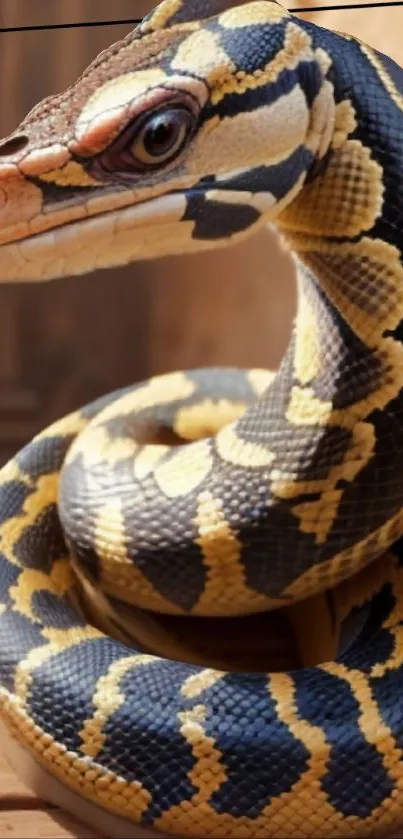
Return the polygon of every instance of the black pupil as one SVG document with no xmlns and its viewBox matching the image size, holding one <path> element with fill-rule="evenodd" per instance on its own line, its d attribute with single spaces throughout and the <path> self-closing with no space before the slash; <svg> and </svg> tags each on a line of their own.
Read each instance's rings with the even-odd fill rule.
<svg viewBox="0 0 403 839">
<path fill-rule="evenodd" d="M 169 152 L 179 139 L 181 132 L 182 123 L 179 114 L 175 113 L 163 114 L 154 117 L 147 128 L 144 135 L 144 147 L 148 154 L 155 156 L 160 156 Z"/>
</svg>

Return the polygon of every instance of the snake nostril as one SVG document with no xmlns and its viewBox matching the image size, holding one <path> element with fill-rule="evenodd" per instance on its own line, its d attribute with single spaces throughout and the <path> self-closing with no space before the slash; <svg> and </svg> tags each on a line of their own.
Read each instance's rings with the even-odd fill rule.
<svg viewBox="0 0 403 839">
<path fill-rule="evenodd" d="M 20 134 L 2 142 L 0 140 L 0 156 L 6 156 L 18 153 L 19 152 L 24 149 L 29 142 L 29 139 L 26 135 Z"/>
</svg>

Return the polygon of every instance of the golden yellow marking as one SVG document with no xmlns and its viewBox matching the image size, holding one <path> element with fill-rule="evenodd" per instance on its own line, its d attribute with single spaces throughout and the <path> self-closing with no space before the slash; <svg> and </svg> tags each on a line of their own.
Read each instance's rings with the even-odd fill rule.
<svg viewBox="0 0 403 839">
<path fill-rule="evenodd" d="M 214 669 L 207 668 L 193 674 L 185 680 L 181 688 L 181 693 L 185 698 L 190 699 L 196 698 L 201 693 L 213 686 L 227 674 L 223 671 L 219 671 Z"/>
<path fill-rule="evenodd" d="M 186 171 L 191 176 L 205 172 L 213 171 L 218 175 L 228 173 L 229 161 L 236 156 L 236 169 L 260 166 L 262 161 L 272 164 L 286 160 L 295 149 L 305 142 L 310 122 L 310 115 L 303 90 L 297 84 L 289 93 L 285 94 L 270 105 L 263 105 L 248 112 L 238 114 L 230 118 L 221 119 L 214 117 L 201 128 L 188 150 L 186 160 Z M 280 209 L 279 201 L 275 211 Z"/>
<path fill-rule="evenodd" d="M 115 498 L 111 498 L 105 503 L 100 505 L 97 511 L 96 520 L 94 524 L 94 547 L 98 556 L 105 560 L 125 560 L 127 557 L 127 549 L 126 545 L 127 539 L 122 508 L 122 501 L 118 494 Z"/>
<path fill-rule="evenodd" d="M 189 730 L 192 724 L 198 725 L 203 723 L 205 719 L 207 712 L 207 708 L 203 705 L 199 705 L 184 711 L 178 713 L 179 718 L 182 723 L 184 728 L 187 727 L 188 731 L 184 736 L 187 738 L 189 734 L 191 740 L 191 733 Z"/>
<path fill-rule="evenodd" d="M 353 670 L 346 667 L 342 663 L 331 662 L 321 665 L 321 669 L 345 681 L 349 686 L 354 697 L 359 705 L 360 713 L 358 720 L 358 725 L 366 742 L 373 745 L 382 758 L 383 764 L 390 778 L 401 787 L 403 783 L 403 770 L 402 751 L 398 746 L 389 728 L 384 721 L 377 702 L 373 698 L 367 675 L 357 670 Z M 403 645 L 401 645 L 398 665 L 401 666 L 403 662 Z"/>
<path fill-rule="evenodd" d="M 327 426 L 333 409 L 331 401 L 323 401 L 316 396 L 312 388 L 302 388 L 298 386 L 294 386 L 291 390 L 289 399 L 289 403 L 286 414 L 286 418 L 292 425 L 299 426 Z M 301 368 L 303 363 L 303 359 L 299 359 L 299 367 Z"/>
<path fill-rule="evenodd" d="M 323 48 L 319 47 L 314 50 L 314 55 L 315 59 L 318 63 L 321 69 L 323 77 L 325 77 L 333 63 L 333 59 Z"/>
<path fill-rule="evenodd" d="M 172 614 L 183 614 L 182 610 L 160 594 L 128 555 L 127 544 L 122 507 L 122 501 L 117 497 L 101 507 L 95 521 L 95 546 L 96 552 L 101 562 L 101 576 L 99 584 L 102 592 L 126 603 L 145 608 L 149 610 Z"/>
<path fill-rule="evenodd" d="M 12 735 L 26 748 L 28 745 L 42 765 L 54 776 L 87 799 L 98 804 L 119 815 L 123 813 L 138 823 L 152 800 L 150 793 L 137 781 L 127 781 L 121 776 L 106 769 L 90 759 L 75 752 L 69 752 L 64 744 L 60 743 L 34 723 L 17 698 L 0 688 L 0 702 L 1 714 Z"/>
<path fill-rule="evenodd" d="M 180 10 L 183 4 L 182 0 L 164 0 L 164 2 L 160 3 L 154 11 L 148 20 L 140 24 L 141 30 L 145 32 L 150 31 L 155 31 L 163 29 L 170 24 L 169 23 L 170 19 Z"/>
<path fill-rule="evenodd" d="M 210 491 L 200 493 L 195 521 L 198 529 L 198 535 L 195 541 L 201 548 L 206 569 L 206 580 L 204 589 L 196 605 L 192 610 L 192 614 L 205 615 L 229 616 L 264 610 L 274 603 L 267 597 L 247 588 L 244 569 L 240 561 L 242 545 L 226 519 L 223 510 L 222 500 L 214 497 Z"/>
<path fill-rule="evenodd" d="M 237 436 L 236 428 L 233 424 L 226 427 L 219 432 L 216 438 L 216 448 L 221 458 L 225 461 L 234 465 L 255 468 L 253 467 L 270 466 L 275 458 L 274 453 L 260 445 L 251 443 L 243 440 Z"/>
<path fill-rule="evenodd" d="M 295 385 L 291 391 L 289 405 L 287 411 L 287 419 L 294 425 L 304 425 L 337 426 L 351 431 L 352 437 L 352 442 L 346 453 L 351 468 L 357 457 L 364 466 L 372 454 L 374 445 L 374 430 L 371 423 L 360 422 L 360 418 L 371 412 L 367 409 L 376 406 L 369 400 L 355 403 L 347 409 L 342 410 L 332 409 L 332 403 L 320 400 L 314 393 L 311 388 L 301 388 Z M 322 482 L 314 481 L 312 482 L 304 482 L 304 486 L 315 485 L 318 489 Z M 363 447 L 361 456 L 359 456 L 359 446 Z M 355 468 L 350 477 L 356 477 Z M 337 471 L 338 476 L 337 481 L 342 477 Z M 340 469 L 340 465 L 335 467 L 336 471 Z M 383 403 L 378 407 L 384 407 Z M 343 475 L 347 480 L 347 474 Z M 346 464 L 341 467 L 345 468 Z"/>
<path fill-rule="evenodd" d="M 375 353 L 385 373 L 372 393 L 343 412 L 335 411 L 326 416 L 326 408 L 319 409 L 316 420 L 327 425 L 337 425 L 355 431 L 340 468 L 333 469 L 325 483 L 305 483 L 305 490 L 325 492 L 333 490 L 338 476 L 351 481 L 371 457 L 374 449 L 374 431 L 371 424 L 360 422 L 360 417 L 366 417 L 374 410 L 382 410 L 400 391 L 403 385 L 403 355 L 401 345 L 392 338 L 382 338 L 383 331 L 396 327 L 403 315 L 402 268 L 396 250 L 385 243 L 364 240 L 358 245 L 332 247 L 328 258 L 326 248 L 315 257 L 312 251 L 307 261 L 313 271 L 320 270 L 323 286 L 328 296 L 362 340 L 370 346 L 376 346 Z M 296 507 L 294 513 L 302 517 L 302 527 L 310 532 L 313 526 L 319 539 L 323 540 L 325 509 L 324 496 L 314 510 L 309 504 Z M 281 497 L 297 497 L 304 489 L 304 485 L 279 475 L 274 475 L 275 481 L 273 491 Z M 311 407 L 313 417 L 316 407 L 306 403 L 306 395 L 301 400 L 300 396 L 290 404 L 288 418 L 293 422 L 309 421 Z M 365 541 L 357 550 L 357 556 L 343 555 L 340 566 L 335 562 L 335 579 L 346 575 L 346 567 L 359 568 L 359 556 L 365 561 Z M 312 570 L 309 576 L 317 588 L 322 572 L 330 585 L 333 578 L 329 567 L 326 563 L 320 571 Z M 296 584 L 301 595 L 304 591 L 303 584 L 309 579 L 304 575 L 301 583 Z M 337 499 L 333 496 L 333 514 L 337 508 Z M 381 541 L 381 550 L 391 543 Z M 370 555 L 375 556 L 377 552 L 371 547 Z"/>
<path fill-rule="evenodd" d="M 301 60 L 312 57 L 311 44 L 311 37 L 292 21 L 286 27 L 284 38 L 284 46 L 262 69 L 250 74 L 240 71 L 233 73 L 229 80 L 223 80 L 213 90 L 211 98 L 215 106 L 227 96 L 234 93 L 243 94 L 253 89 L 275 83 L 282 71 L 295 69 Z"/>
<path fill-rule="evenodd" d="M 315 534 L 317 544 L 323 544 L 337 515 L 342 494 L 336 488 L 337 482 L 341 480 L 351 482 L 368 462 L 373 453 L 375 440 L 373 424 L 358 422 L 354 414 L 347 411 L 330 411 L 330 403 L 321 403 L 308 391 L 304 396 L 304 390 L 293 388 L 302 396 L 292 403 L 292 396 L 287 414 L 288 420 L 294 424 L 309 425 L 338 426 L 351 430 L 351 438 L 344 454 L 343 461 L 331 467 L 325 478 L 313 480 L 298 481 L 297 476 L 283 475 L 280 469 L 272 470 L 272 493 L 279 498 L 288 499 L 297 498 L 304 494 L 321 493 L 320 499 L 299 504 L 292 508 L 292 512 L 300 519 L 300 527 L 303 532 Z M 317 419 L 315 424 L 315 410 Z"/>
<path fill-rule="evenodd" d="M 179 712 L 184 734 L 192 741 L 199 764 L 192 771 L 198 791 L 192 799 L 175 806 L 165 813 L 155 826 L 161 830 L 169 830 L 174 834 L 194 836 L 205 834 L 244 839 L 251 835 L 280 839 L 295 834 L 296 802 L 298 802 L 298 820 L 303 819 L 310 831 L 327 839 L 335 835 L 355 835 L 359 830 L 380 832 L 397 821 L 401 812 L 401 797 L 392 795 L 366 819 L 351 816 L 347 820 L 330 805 L 322 788 L 322 782 L 329 757 L 329 749 L 324 733 L 319 729 L 300 719 L 296 710 L 292 677 L 287 674 L 276 674 L 270 678 L 270 694 L 276 700 L 277 712 L 295 736 L 306 745 L 309 753 L 308 768 L 288 793 L 274 798 L 256 819 L 236 818 L 224 813 L 219 815 L 201 796 L 201 787 L 208 777 L 209 797 L 213 788 L 211 778 L 216 776 L 221 786 L 223 769 L 221 754 L 203 731 L 202 722 L 205 718 L 205 706 L 196 706 L 192 712 Z M 69 752 L 32 721 L 22 708 L 19 700 L 0 687 L 0 706 L 2 716 L 11 733 L 24 745 L 34 750 L 39 760 L 57 777 L 84 796 L 114 812 L 123 813 L 138 822 L 151 802 L 151 797 L 137 781 L 129 783 L 115 773 L 106 771 L 94 761 Z M 383 750 L 388 750 L 390 743 L 394 751 L 387 759 L 388 766 L 397 755 L 391 735 L 383 740 Z M 200 762 L 205 755 L 209 759 L 200 772 Z M 400 774 L 401 768 L 397 765 L 393 770 L 394 774 Z M 318 803 L 312 811 L 312 799 Z M 372 736 L 377 729 L 371 726 Z M 371 722 L 367 716 L 366 726 Z"/>
<path fill-rule="evenodd" d="M 335 117 L 334 132 L 332 142 L 332 147 L 336 149 L 340 148 L 346 141 L 349 135 L 354 131 L 357 126 L 357 121 L 355 111 L 350 100 L 344 100 L 335 105 Z"/>
<path fill-rule="evenodd" d="M 246 375 L 249 382 L 252 388 L 258 396 L 262 395 L 267 388 L 272 384 L 276 376 L 276 372 L 257 368 L 255 369 L 250 369 Z"/>
<path fill-rule="evenodd" d="M 53 474 L 41 476 L 35 483 L 35 490 L 26 497 L 18 515 L 4 522 L 1 528 L 1 550 L 8 561 L 14 565 L 21 566 L 20 562 L 15 554 L 15 544 L 25 528 L 33 525 L 46 507 L 57 502 L 58 495 L 59 473 L 53 473 Z"/>
<path fill-rule="evenodd" d="M 103 593 L 130 605 L 139 606 L 148 610 L 177 615 L 184 614 L 183 610 L 161 595 L 146 578 L 127 554 L 127 550 L 123 550 L 119 544 L 118 534 L 116 540 L 116 551 L 111 550 L 107 545 L 105 551 L 102 545 L 98 545 L 99 557 L 101 561 L 101 575 L 100 586 Z"/>
<path fill-rule="evenodd" d="M 353 424 L 351 440 L 349 447 L 345 455 L 345 462 L 334 467 L 330 471 L 329 476 L 334 483 L 340 480 L 353 481 L 362 469 L 369 461 L 373 454 L 375 448 L 376 440 L 374 426 L 370 423 L 362 422 L 358 422 L 354 425 L 351 417 L 347 417 L 344 423 L 344 427 L 349 428 Z M 338 425 L 337 416 L 337 411 L 331 421 Z"/>
<path fill-rule="evenodd" d="M 213 436 L 227 424 L 234 421 L 242 415 L 247 407 L 246 403 L 222 398 L 217 400 L 210 399 L 206 399 L 195 405 L 178 408 L 173 425 L 174 430 L 182 439 L 192 441 L 205 437 Z"/>
<path fill-rule="evenodd" d="M 0 616 L 4 614 L 7 610 L 7 608 L 6 604 L 0 604 Z"/>
<path fill-rule="evenodd" d="M 161 459 L 166 453 L 170 451 L 171 447 L 166 445 L 156 445 L 150 444 L 141 448 L 134 461 L 134 475 L 136 479 L 140 481 L 147 477 L 154 470 Z"/>
<path fill-rule="evenodd" d="M 309 254 L 305 260 L 314 273 L 320 270 L 321 284 L 326 294 L 364 343 L 373 348 L 379 344 L 384 332 L 396 328 L 402 318 L 403 310 L 403 270 L 398 249 L 385 242 L 364 237 L 359 243 L 329 244 L 323 251 L 320 243 L 317 249 L 317 255 Z M 386 339 L 381 342 L 381 347 L 386 348 L 392 343 Z"/>
<path fill-rule="evenodd" d="M 71 413 L 60 420 L 58 420 L 53 423 L 34 437 L 34 441 L 55 436 L 62 436 L 62 437 L 79 434 L 88 424 L 88 419 L 82 416 L 81 412 L 78 410 Z"/>
<path fill-rule="evenodd" d="M 208 802 L 211 796 L 226 780 L 225 768 L 220 761 L 222 754 L 215 746 L 214 739 L 206 735 L 203 727 L 203 723 L 207 714 L 207 708 L 203 705 L 198 705 L 190 709 L 178 713 L 178 717 L 181 724 L 180 732 L 190 746 L 196 762 L 194 767 L 189 773 L 189 780 L 199 790 L 192 798 L 193 805 L 201 805 Z"/>
<path fill-rule="evenodd" d="M 305 186 L 303 191 L 283 213 L 279 222 L 280 229 L 314 235 L 318 238 L 322 236 L 337 237 L 353 237 L 372 228 L 382 211 L 384 190 L 382 168 L 372 157 L 372 152 L 358 140 L 347 140 L 340 148 L 336 148 L 324 173 Z"/>
<path fill-rule="evenodd" d="M 204 745 L 200 752 L 205 753 L 206 742 L 210 738 L 206 738 L 202 725 L 205 715 L 205 710 L 203 706 L 198 706 L 192 711 L 183 712 L 180 718 L 183 723 L 183 734 L 194 747 L 196 742 Z M 295 708 L 290 709 L 290 702 L 285 698 L 290 695 L 293 686 L 288 683 L 284 683 L 284 676 L 282 681 L 277 685 L 281 698 L 282 708 L 285 708 L 285 712 L 284 719 L 288 719 L 288 724 L 292 730 L 290 725 L 299 726 L 299 735 L 302 740 L 303 736 L 310 737 L 312 733 L 312 727 L 308 727 L 308 731 L 301 730 L 301 722 L 296 715 Z M 211 814 L 206 810 L 206 819 L 211 818 L 211 823 L 222 825 L 224 829 L 229 823 L 232 826 L 234 831 L 240 829 L 240 832 L 234 832 L 230 835 L 236 835 L 241 836 L 244 829 L 244 835 L 248 835 L 245 831 L 246 830 L 245 823 L 250 824 L 248 820 L 242 820 L 236 825 L 229 820 L 225 816 L 222 818 L 211 812 Z M 362 676 L 360 684 L 357 689 L 360 693 L 361 701 L 368 709 L 369 699 L 365 687 L 362 683 L 366 678 Z M 373 737 L 376 736 L 373 732 L 377 730 L 378 719 L 371 718 L 369 712 L 366 722 L 364 719 L 364 731 L 366 730 L 365 726 L 369 726 Z M 308 818 L 312 813 L 312 808 L 308 809 L 308 795 L 306 795 L 306 811 L 302 806 L 300 807 L 299 816 Z M 219 753 L 213 749 L 211 755 L 211 760 L 213 767 L 218 765 L 219 761 Z M 334 814 L 330 807 L 326 808 L 317 814 L 318 819 L 327 816 Z M 274 829 L 279 831 L 278 835 L 286 835 L 284 824 L 282 822 L 279 827 L 277 825 Z M 317 800 L 318 788 L 317 784 L 309 792 L 315 795 L 315 800 Z M 197 769 L 202 778 L 200 785 L 204 782 L 204 776 L 199 764 Z M 323 777 L 324 769 L 321 767 L 318 771 L 318 777 Z M 211 763 L 209 762 L 208 766 L 203 769 L 205 774 L 208 769 L 211 773 Z M 188 809 L 194 820 L 194 815 L 191 804 Z M 362 825 L 364 821 L 369 824 L 372 820 L 360 820 L 358 824 Z M 295 802 L 295 787 L 292 792 L 294 804 Z M 268 823 L 267 819 L 267 813 L 265 813 L 265 820 L 266 828 Z M 195 755 L 201 760 L 200 754 L 195 751 Z M 200 800 L 196 798 L 196 803 L 199 807 Z M 212 783 L 210 789 L 214 790 L 215 786 Z M 338 824 L 341 822 L 341 817 L 336 820 Z M 58 754 L 57 747 L 54 750 L 54 754 Z M 396 662 L 399 660 L 397 655 L 395 658 Z M 319 751 L 317 743 L 315 749 Z M 283 799 L 280 806 L 284 806 Z M 134 790 L 138 792 L 139 786 Z M 289 676 L 285 678 L 291 681 Z M 93 797 L 93 793 L 91 789 L 91 797 Z M 206 745 L 212 746 L 211 742 Z M 383 736 L 386 732 L 382 730 Z M 289 823 L 292 825 L 292 818 Z M 255 829 L 255 822 L 252 829 Z M 275 815 L 275 810 L 273 807 L 273 812 Z M 334 818 L 332 821 L 334 827 Z M 401 756 L 399 753 L 399 761 Z M 198 777 L 196 772 L 195 777 Z"/>
<path fill-rule="evenodd" d="M 157 660 L 154 656 L 139 654 L 122 658 L 112 663 L 106 674 L 99 678 L 93 697 L 94 713 L 92 717 L 85 721 L 83 729 L 79 733 L 82 743 L 80 750 L 91 758 L 96 758 L 106 742 L 105 726 L 115 712 L 121 707 L 125 700 L 125 696 L 120 687 L 121 680 L 130 671 Z"/>
<path fill-rule="evenodd" d="M 276 212 L 280 215 L 283 211 L 283 209 L 289 205 L 299 193 L 305 181 L 306 173 L 302 173 L 299 177 L 290 191 L 286 196 L 277 202 L 276 208 Z M 269 216 L 266 216 L 267 221 Z"/>
<path fill-rule="evenodd" d="M 295 696 L 295 684 L 292 676 L 286 673 L 274 673 L 269 676 L 269 693 L 275 703 L 277 715 L 294 737 L 305 746 L 310 756 L 308 760 L 308 768 L 304 774 L 295 786 L 303 789 L 308 784 L 313 782 L 313 788 L 316 788 L 315 800 L 317 809 L 322 804 L 326 804 L 326 794 L 321 791 L 320 783 L 325 773 L 327 764 L 331 753 L 331 748 L 322 729 L 301 718 L 296 707 Z M 294 786 L 293 791 L 298 796 L 297 791 Z"/>
<path fill-rule="evenodd" d="M 84 431 L 74 442 L 71 446 L 65 459 L 66 464 L 70 463 L 81 453 L 86 468 L 89 469 L 93 466 L 104 462 L 113 468 L 117 461 L 121 459 L 126 459 L 133 458 L 139 448 L 135 440 L 130 437 L 121 437 L 111 438 L 106 427 L 92 423 Z"/>
<path fill-rule="evenodd" d="M 385 67 L 381 62 L 379 58 L 369 46 L 359 41 L 360 48 L 375 69 L 378 77 L 386 89 L 390 97 L 400 110 L 403 110 L 403 97 L 396 87 L 392 79 L 389 75 Z"/>
<path fill-rule="evenodd" d="M 328 150 L 333 135 L 335 110 L 334 93 L 333 85 L 330 81 L 326 80 L 322 82 L 321 87 L 312 104 L 310 110 L 310 123 L 309 130 L 305 139 L 305 147 L 313 153 L 318 159 L 322 159 Z"/>
<path fill-rule="evenodd" d="M 55 169 L 42 174 L 40 177 L 42 181 L 55 184 L 61 187 L 71 187 L 75 186 L 80 187 L 95 186 L 99 186 L 100 182 L 90 176 L 81 165 L 74 161 L 70 161 L 61 168 Z"/>
<path fill-rule="evenodd" d="M 230 58 L 221 47 L 219 34 L 202 29 L 189 35 L 179 46 L 171 64 L 172 70 L 179 72 L 188 72 L 190 68 L 211 87 L 220 89 L 230 85 L 236 69 Z"/>
<path fill-rule="evenodd" d="M 338 513 L 340 503 L 343 496 L 343 491 L 330 488 L 328 491 L 324 491 L 319 500 L 304 502 L 293 507 L 292 511 L 300 520 L 300 528 L 301 532 L 315 534 L 315 545 L 323 544 L 326 542 L 329 532 L 335 521 Z"/>
<path fill-rule="evenodd" d="M 296 376 L 302 385 L 307 385 L 320 374 L 322 357 L 320 332 L 317 318 L 307 295 L 303 291 L 299 282 L 300 291 L 296 322 L 294 363 Z M 302 413 L 311 412 L 312 406 L 302 406 L 300 401 L 305 402 L 307 392 L 303 391 L 303 397 L 297 393 L 297 404 L 294 409 L 299 416 L 302 407 Z M 311 402 L 312 393 L 308 395 L 308 401 Z M 324 409 L 321 405 L 320 412 Z"/>
<path fill-rule="evenodd" d="M 394 645 L 393 650 L 385 662 L 375 664 L 370 671 L 371 678 L 382 678 L 386 673 L 394 670 L 400 667 L 403 661 L 403 633 L 400 626 L 395 626 L 393 627 L 389 627 L 389 631 L 394 640 Z"/>
<path fill-rule="evenodd" d="M 50 628 L 44 628 L 41 633 L 48 643 L 31 649 L 25 658 L 18 663 L 15 675 L 15 692 L 22 702 L 26 704 L 28 699 L 34 671 L 43 664 L 51 659 L 55 655 L 87 640 L 94 638 L 102 637 L 102 632 L 89 625 L 82 627 L 76 627 L 60 629 Z"/>
<path fill-rule="evenodd" d="M 213 461 L 210 443 L 202 440 L 180 448 L 165 462 L 158 464 L 154 472 L 154 478 L 163 494 L 170 499 L 179 497 L 192 492 L 207 478 L 212 469 Z"/>
<path fill-rule="evenodd" d="M 206 835 L 246 839 L 252 835 L 261 838 L 269 836 L 273 839 L 284 839 L 289 836 L 309 835 L 308 831 L 324 837 L 348 834 L 342 831 L 347 822 L 329 803 L 322 784 L 331 750 L 323 731 L 300 718 L 295 704 L 295 687 L 292 677 L 287 674 L 274 674 L 269 677 L 268 691 L 275 703 L 278 717 L 297 740 L 303 743 L 309 754 L 306 770 L 289 791 L 273 797 L 256 818 L 234 817 L 226 813 L 219 813 L 207 802 L 216 788 L 215 782 L 221 786 L 226 777 L 221 753 L 204 731 L 202 719 L 208 706 L 196 706 L 188 717 L 180 711 L 180 719 L 186 721 L 187 727 L 183 732 L 192 746 L 193 753 L 198 760 L 188 776 L 199 791 L 185 804 L 174 806 L 157 821 L 155 828 L 196 837 Z M 296 830 L 296 819 L 305 825 L 304 832 Z M 312 810 L 312 800 L 317 803 Z"/>
<path fill-rule="evenodd" d="M 365 427 L 362 423 L 355 428 L 350 446 L 345 454 L 343 463 L 330 469 L 327 482 L 325 478 L 321 496 L 317 501 L 307 501 L 301 504 L 297 504 L 292 509 L 293 515 L 300 519 L 300 528 L 302 532 L 315 534 L 315 544 L 320 545 L 325 543 L 330 530 L 336 519 L 343 492 L 334 488 L 340 474 L 342 480 L 352 482 L 361 469 L 366 465 L 374 450 L 375 440 L 372 426 Z M 301 494 L 304 486 L 299 485 Z"/>
<path fill-rule="evenodd" d="M 164 82 L 167 78 L 166 72 L 159 67 L 153 67 L 145 69 L 139 69 L 110 80 L 97 89 L 86 103 L 76 124 L 77 132 L 82 124 L 88 125 L 95 118 L 101 115 L 105 111 L 123 107 L 150 88 Z"/>
<path fill-rule="evenodd" d="M 22 471 L 16 460 L 13 459 L 7 462 L 0 470 L 0 486 L 1 486 L 11 481 L 20 482 L 25 486 L 30 487 L 34 485 L 31 477 Z"/>
<path fill-rule="evenodd" d="M 262 25 L 270 23 L 274 24 L 290 17 L 289 12 L 278 3 L 272 2 L 260 2 L 256 0 L 256 2 L 250 2 L 242 6 L 227 10 L 220 15 L 218 19 L 221 26 L 231 29 L 235 29 L 245 27 L 251 25 Z"/>
<path fill-rule="evenodd" d="M 276 200 L 274 195 L 268 192 L 263 192 L 255 193 L 244 191 L 235 191 L 220 189 L 209 190 L 205 194 L 205 198 L 209 201 L 233 205 L 244 205 L 249 206 L 255 209 L 259 212 L 264 213 L 274 208 L 276 204 Z"/>
<path fill-rule="evenodd" d="M 122 560 L 118 557 L 110 558 L 102 556 L 102 574 L 101 583 L 102 591 L 109 596 L 122 600 L 126 603 L 141 607 L 152 611 L 161 612 L 165 614 L 180 615 L 186 612 L 161 595 L 145 577 L 130 559 Z"/>
<path fill-rule="evenodd" d="M 196 385 L 180 371 L 150 378 L 147 383 L 133 391 L 128 393 L 104 409 L 94 421 L 94 425 L 100 425 L 106 421 L 113 418 L 117 415 L 121 416 L 134 414 L 143 410 L 164 404 L 169 404 L 181 399 L 185 399 L 193 395 L 196 390 Z"/>
<path fill-rule="evenodd" d="M 32 604 L 32 596 L 40 591 L 49 592 L 57 597 L 61 597 L 69 591 L 73 583 L 73 576 L 67 559 L 62 559 L 53 563 L 49 574 L 43 572 L 39 570 L 28 568 L 24 568 L 20 574 L 16 583 L 10 589 L 10 596 L 14 604 L 15 609 L 21 614 L 35 622 L 40 623 L 40 620 L 36 616 Z"/>
<path fill-rule="evenodd" d="M 330 588 L 354 574 L 375 559 L 395 541 L 400 537 L 403 525 L 403 515 L 399 510 L 399 513 L 382 526 L 353 546 L 338 553 L 329 560 L 313 566 L 305 572 L 283 591 L 284 596 L 296 599 L 306 596 L 308 592 L 313 594 L 325 589 Z"/>
<path fill-rule="evenodd" d="M 403 633 L 402 629 L 403 615 L 403 571 L 396 556 L 388 551 L 380 559 L 373 563 L 366 572 L 367 575 L 372 570 L 373 583 L 367 599 L 378 590 L 387 582 L 391 583 L 394 596 L 396 600 L 392 610 L 382 627 L 389 631 L 394 641 L 394 647 L 386 661 L 374 664 L 371 668 L 369 674 L 370 678 L 381 678 L 388 672 L 400 667 L 403 660 Z M 371 581 L 364 578 L 363 584 L 358 581 L 358 590 L 361 597 L 365 584 L 368 589 Z M 353 587 L 358 575 L 355 575 L 348 583 Z M 343 606 L 346 598 L 342 597 Z"/>
</svg>

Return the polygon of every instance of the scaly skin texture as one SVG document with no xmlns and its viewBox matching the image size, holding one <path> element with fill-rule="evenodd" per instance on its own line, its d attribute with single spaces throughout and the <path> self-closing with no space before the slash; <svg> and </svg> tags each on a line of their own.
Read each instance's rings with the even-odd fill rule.
<svg viewBox="0 0 403 839">
<path fill-rule="evenodd" d="M 10 731 L 47 769 L 82 796 L 130 820 L 179 836 L 256 837 L 376 835 L 403 816 L 402 584 L 401 549 L 403 494 L 402 353 L 403 282 L 401 220 L 403 197 L 401 141 L 403 73 L 393 62 L 354 40 L 296 20 L 273 0 L 233 4 L 224 0 L 165 0 L 131 35 L 99 56 L 72 89 L 37 106 L 0 148 L 0 278 L 41 280 L 162 255 L 225 245 L 273 220 L 298 258 L 299 308 L 290 345 L 276 377 L 263 371 L 190 371 L 162 376 L 86 407 L 42 433 L 0 472 L 0 714 Z M 370 605 L 368 623 L 358 639 L 332 662 L 287 673 L 227 673 L 148 655 L 106 637 L 75 612 L 71 597 L 75 582 L 67 546 L 80 572 L 105 594 L 157 613 L 223 617 L 269 610 L 339 585 L 346 615 Z"/>
</svg>

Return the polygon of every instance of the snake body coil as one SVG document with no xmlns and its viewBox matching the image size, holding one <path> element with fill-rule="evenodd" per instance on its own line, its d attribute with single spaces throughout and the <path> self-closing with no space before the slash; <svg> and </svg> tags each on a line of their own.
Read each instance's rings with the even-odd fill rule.
<svg viewBox="0 0 403 839">
<path fill-rule="evenodd" d="M 161 376 L 79 410 L 39 435 L 0 471 L 0 718 L 8 733 L 47 771 L 85 799 L 125 819 L 129 836 L 141 827 L 176 836 L 249 837 L 338 837 L 376 835 L 403 819 L 403 439 L 403 236 L 403 72 L 389 59 L 349 37 L 297 20 L 272 0 L 235 3 L 224 0 L 165 0 L 124 40 L 100 55 L 72 89 L 37 106 L 0 148 L 0 277 L 5 280 L 48 279 L 146 258 L 225 245 L 273 220 L 298 259 L 299 308 L 289 348 L 276 376 L 259 371 L 198 371 Z M 163 658 L 128 647 L 94 627 L 74 608 L 75 566 L 104 594 L 153 613 L 220 618 L 265 612 L 350 583 L 349 613 L 366 605 L 369 617 L 358 638 L 332 661 L 290 672 L 260 673 L 227 672 Z"/>
</svg>

